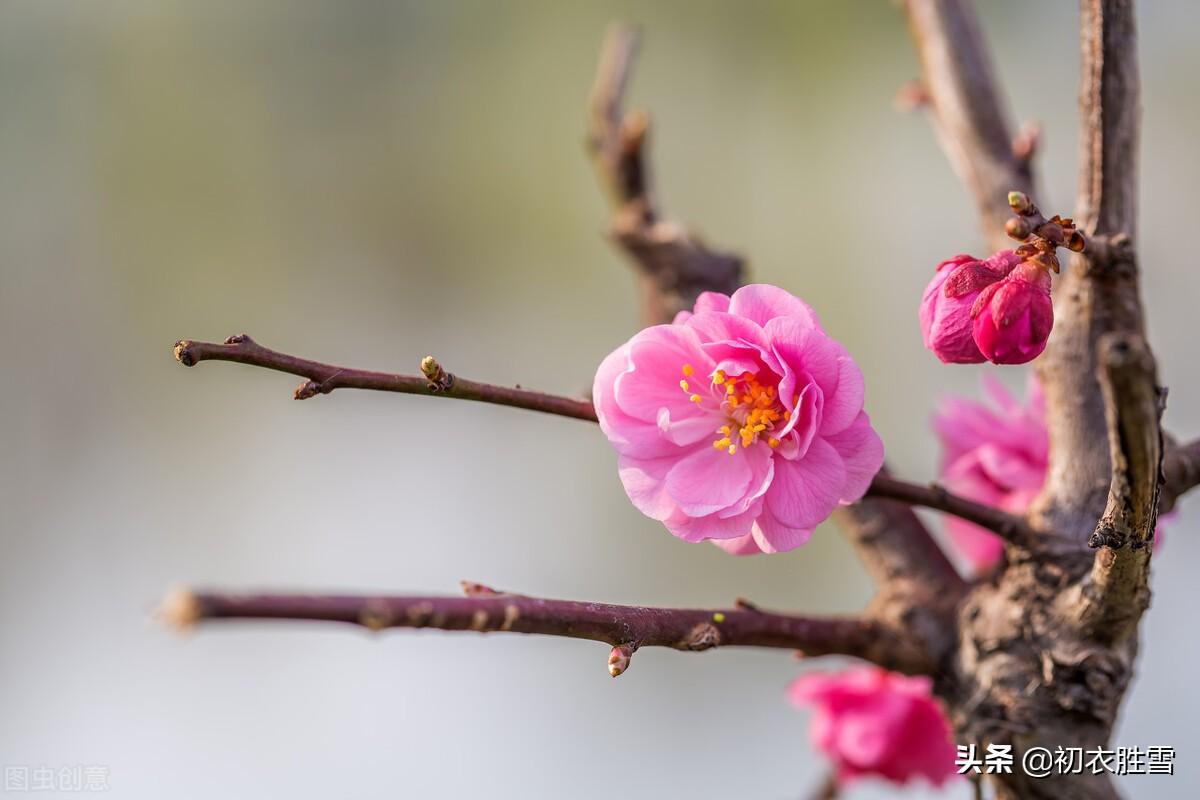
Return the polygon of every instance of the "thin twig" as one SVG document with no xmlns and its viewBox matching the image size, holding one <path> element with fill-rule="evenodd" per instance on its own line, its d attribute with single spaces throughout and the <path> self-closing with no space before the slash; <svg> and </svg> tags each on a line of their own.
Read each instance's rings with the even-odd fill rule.
<svg viewBox="0 0 1200 800">
<path fill-rule="evenodd" d="M 421 368 L 430 370 L 421 376 L 377 372 L 330 365 L 278 352 L 262 346 L 245 334 L 231 337 L 221 344 L 183 339 L 175 344 L 174 353 L 177 360 L 189 367 L 206 360 L 237 362 L 308 378 L 294 392 L 295 399 L 304 399 L 340 388 L 364 389 L 470 400 L 520 408 L 594 422 L 597 418 L 592 403 L 588 400 L 462 379 L 443 370 L 439 364 L 427 357 Z"/>
<path fill-rule="evenodd" d="M 428 357 L 422 363 L 422 375 L 404 375 L 357 369 L 327 364 L 279 352 L 262 346 L 246 335 L 238 335 L 220 343 L 186 340 L 177 342 L 174 349 L 176 359 L 188 367 L 204 361 L 229 361 L 282 372 L 307 378 L 294 392 L 296 399 L 304 399 L 340 388 L 363 389 L 469 400 L 525 409 L 592 422 L 598 421 L 591 401 L 537 391 L 490 384 L 460 378 L 445 371 L 440 364 Z M 981 525 L 1007 538 L 1014 538 L 1021 532 L 1019 520 L 1003 512 L 954 495 L 941 487 L 912 484 L 880 475 L 872 486 L 871 494 L 945 511 Z"/>
<path fill-rule="evenodd" d="M 720 609 L 706 610 L 670 609 L 544 599 L 512 594 L 471 594 L 466 597 L 219 593 L 179 589 L 169 595 L 160 608 L 160 616 L 175 627 L 186 628 L 204 621 L 240 619 L 341 622 L 377 630 L 392 628 L 427 628 L 448 631 L 503 632 L 550 635 L 605 642 L 620 651 L 610 654 L 609 667 L 616 675 L 625 670 L 634 651 L 642 647 L 661 646 L 690 652 L 732 646 L 798 649 L 811 656 L 835 654 L 858 657 L 895 670 L 917 673 L 930 669 L 924 654 L 901 632 L 874 620 L 857 617 L 800 617 L 756 610 Z"/>
<path fill-rule="evenodd" d="M 1034 535 L 1023 518 L 994 507 L 973 501 L 950 492 L 942 485 L 935 483 L 924 486 L 896 479 L 881 471 L 873 480 L 867 494 L 870 497 L 885 498 L 902 501 L 910 505 L 921 506 L 945 512 L 974 523 L 1001 536 L 1007 542 L 1028 547 Z"/>
<path fill-rule="evenodd" d="M 983 231 L 995 250 L 1007 247 L 1003 226 L 1010 213 L 1006 203 L 1007 192 L 1014 190 L 1033 193 L 1031 162 L 1035 138 L 1026 133 L 1014 141 L 980 27 L 969 0 L 905 0 L 909 26 L 922 68 L 922 83 L 940 143 L 954 169 L 975 199 Z"/>
<path fill-rule="evenodd" d="M 623 102 L 640 40 L 637 31 L 624 25 L 613 25 L 604 41 L 592 91 L 589 99 L 590 123 L 588 145 L 614 208 L 610 233 L 638 268 L 640 303 L 645 325 L 668 322 L 682 309 L 691 308 L 697 295 L 704 291 L 730 293 L 742 283 L 743 263 L 739 256 L 711 250 L 682 226 L 665 218 L 654 202 L 645 147 L 649 121 L 643 112 L 624 113 Z"/>
</svg>

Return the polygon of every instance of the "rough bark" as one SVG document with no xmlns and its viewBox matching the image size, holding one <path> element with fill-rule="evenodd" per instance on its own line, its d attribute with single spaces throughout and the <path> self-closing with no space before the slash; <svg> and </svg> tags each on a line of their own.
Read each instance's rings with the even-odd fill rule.
<svg viewBox="0 0 1200 800">
<path fill-rule="evenodd" d="M 1159 503 L 1158 484 L 1162 452 L 1158 420 L 1160 408 L 1152 357 L 1145 342 L 1135 257 L 1138 117 L 1138 85 L 1134 18 L 1131 0 L 1081 0 L 1082 82 L 1080 100 L 1083 160 L 1076 220 L 1088 241 L 1087 252 L 1073 258 L 1056 288 L 1054 332 L 1036 368 L 1046 394 L 1051 449 L 1049 479 L 1028 520 L 1038 535 L 1028 542 L 1009 542 L 1006 564 L 966 594 L 958 608 L 957 641 L 937 687 L 946 699 L 961 742 L 1012 744 L 1018 762 L 1031 747 L 1100 747 L 1108 744 L 1119 706 L 1128 687 L 1137 651 L 1136 624 L 1148 602 L 1149 539 Z M 982 57 L 957 52 L 980 47 L 966 0 L 908 0 L 907 6 L 932 96 L 948 96 L 976 113 L 950 113 L 933 101 L 940 131 L 951 130 L 948 154 L 976 198 L 985 232 L 993 239 L 999 230 L 987 176 L 1004 174 L 1000 143 L 1007 139 L 994 88 L 980 88 Z M 1018 767 L 1010 774 L 984 776 L 999 798 L 1116 798 L 1109 775 L 1055 775 L 1035 780 Z M 1184 490 L 1197 476 L 1187 448 L 1171 463 L 1177 486 Z M 955 78 L 938 73 L 945 69 L 966 71 Z"/>
</svg>

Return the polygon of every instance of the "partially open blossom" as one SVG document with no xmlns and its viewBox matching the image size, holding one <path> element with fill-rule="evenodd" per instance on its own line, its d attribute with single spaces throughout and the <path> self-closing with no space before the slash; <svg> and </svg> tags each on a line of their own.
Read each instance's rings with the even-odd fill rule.
<svg viewBox="0 0 1200 800">
<path fill-rule="evenodd" d="M 809 306 L 786 291 L 769 285 L 750 285 L 729 296 L 707 292 L 698 298 L 693 312 L 682 312 L 673 324 L 647 327 L 602 362 L 594 380 L 593 398 L 602 429 L 619 454 L 619 476 L 632 503 L 646 515 L 663 522 L 672 534 L 687 541 L 715 540 L 734 552 L 780 552 L 800 546 L 837 505 L 860 499 L 883 462 L 883 446 L 863 410 L 864 384 L 861 372 L 843 347 L 823 332 Z"/>
<path fill-rule="evenodd" d="M 926 676 L 910 677 L 875 667 L 856 667 L 834 674 L 809 673 L 795 680 L 788 689 L 789 699 L 798 706 L 813 706 L 814 712 L 810 730 L 814 745 L 834 762 L 839 782 L 844 782 L 867 776 L 879 777 L 900 784 L 921 777 L 938 786 L 956 774 L 956 750 L 948 720 L 931 692 L 931 680 Z"/>
<path fill-rule="evenodd" d="M 942 444 L 940 478 L 947 489 L 961 496 L 1014 513 L 1024 513 L 1043 485 L 1047 471 L 1048 439 L 1044 416 L 1044 398 L 1038 381 L 1030 375 L 1026 403 L 1021 405 L 994 377 L 984 376 L 984 390 L 992 405 L 962 397 L 946 397 L 941 400 L 933 420 L 933 427 Z M 946 529 L 956 548 L 977 571 L 991 568 L 1003 554 L 1003 542 L 991 532 L 953 516 L 946 515 Z"/>
<path fill-rule="evenodd" d="M 959 397 L 942 398 L 933 420 L 933 427 L 942 445 L 940 480 L 946 488 L 958 495 L 1017 514 L 1025 514 L 1044 484 L 1048 467 L 1048 436 L 1045 419 L 1045 403 L 1040 384 L 1031 373 L 1025 403 L 1018 402 L 995 378 L 984 376 L 983 389 L 990 403 Z M 987 570 L 999 561 L 1003 553 L 1002 539 L 989 531 L 951 515 L 945 515 L 946 529 L 955 547 L 975 571 Z M 1156 530 L 1155 545 L 1160 543 L 1161 535 Z"/>
<path fill-rule="evenodd" d="M 1012 250 L 1003 250 L 982 261 L 969 255 L 959 255 L 938 265 L 935 276 L 925 289 L 919 311 L 920 322 L 925 346 L 945 363 L 980 363 L 986 358 L 974 341 L 972 310 L 982 291 L 1007 276 L 1021 260 Z"/>
<path fill-rule="evenodd" d="M 1031 361 L 1045 349 L 1053 323 L 1053 308 L 1050 291 L 1051 278 L 1047 267 L 1033 260 L 1022 262 L 1000 280 L 984 288 L 972 308 L 973 338 L 979 350 L 986 359 L 998 364 L 1021 364 Z"/>
</svg>

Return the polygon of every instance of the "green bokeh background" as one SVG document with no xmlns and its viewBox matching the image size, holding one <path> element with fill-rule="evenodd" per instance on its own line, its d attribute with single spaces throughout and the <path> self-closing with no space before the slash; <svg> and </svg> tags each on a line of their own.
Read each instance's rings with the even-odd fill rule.
<svg viewBox="0 0 1200 800">
<path fill-rule="evenodd" d="M 868 379 L 868 407 L 899 471 L 918 479 L 932 478 L 937 453 L 926 422 L 939 393 L 975 393 L 981 368 L 943 368 L 922 349 L 915 320 L 918 294 L 939 258 L 980 247 L 971 206 L 935 145 L 926 119 L 894 110 L 893 95 L 917 71 L 900 12 L 888 2 L 201 2 L 6 0 L 0 8 L 0 764 L 108 764 L 113 797 L 796 797 L 822 776 L 801 714 L 785 705 L 782 689 L 804 666 L 777 652 L 641 653 L 619 682 L 607 677 L 603 645 L 555 639 L 400 633 L 377 636 L 319 626 L 241 625 L 172 636 L 147 619 L 169 586 L 454 592 L 460 577 L 549 596 L 651 604 L 722 604 L 741 594 L 768 606 L 853 612 L 871 591 L 849 548 L 828 525 L 797 553 L 745 559 L 675 540 L 628 505 L 616 477 L 614 454 L 592 426 L 498 408 L 348 392 L 295 404 L 291 378 L 225 364 L 183 370 L 170 357 L 173 341 L 249 332 L 265 344 L 334 362 L 411 372 L 428 352 L 462 375 L 571 393 L 586 388 L 598 361 L 634 330 L 633 280 L 603 235 L 608 213 L 583 149 L 586 98 L 603 29 L 616 18 L 642 24 L 646 42 L 631 94 L 653 114 L 653 167 L 663 205 L 714 243 L 746 253 L 755 277 L 800 293 L 858 359 Z M 1144 106 L 1141 246 L 1151 333 L 1171 395 L 1167 424 L 1185 436 L 1200 432 L 1193 316 L 1200 282 L 1189 247 L 1200 210 L 1200 111 L 1196 99 L 1198 4 L 1148 0 L 1141 4 Z M 1196 797 L 1197 642 L 1191 632 L 1197 501 L 1188 501 L 1155 567 L 1155 605 L 1144 625 L 1143 662 L 1114 744 L 1178 747 L 1178 776 L 1125 778 L 1131 797 Z M 1069 214 L 1076 181 L 1076 10 L 1071 2 L 979 2 L 1015 117 L 1044 123 L 1041 206 Z M 967 797 L 964 784 L 937 794 L 915 789 L 904 797 Z M 883 786 L 864 784 L 850 798 L 895 796 Z M 1004 369 L 1005 381 L 1020 388 L 1024 371 Z"/>
</svg>

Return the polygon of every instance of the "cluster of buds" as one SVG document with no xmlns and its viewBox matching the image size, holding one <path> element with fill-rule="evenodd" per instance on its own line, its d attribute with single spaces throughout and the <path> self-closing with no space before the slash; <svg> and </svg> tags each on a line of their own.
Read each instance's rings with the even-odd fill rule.
<svg viewBox="0 0 1200 800">
<path fill-rule="evenodd" d="M 1077 229 L 1072 219 L 1058 216 L 1046 219 L 1025 193 L 1014 191 L 1008 194 L 1008 202 L 1015 215 L 1006 222 L 1005 231 L 1010 237 L 1024 243 L 1015 251 L 1021 255 L 1031 257 L 1046 257 L 1048 267 L 1057 273 L 1059 268 L 1055 252 L 1057 247 L 1065 247 L 1075 252 L 1082 252 L 1086 245 L 1085 237 Z"/>
<path fill-rule="evenodd" d="M 1057 247 L 1066 247 L 1074 251 L 1083 251 L 1086 242 L 1071 220 L 1059 217 L 1045 218 L 1024 193 L 1012 192 L 1007 199 L 1016 216 L 1005 225 L 1007 234 L 1023 243 L 1014 250 L 1003 250 L 983 260 L 962 254 L 940 264 L 923 297 L 919 314 L 926 346 L 945 363 L 972 363 L 1023 364 L 1037 357 L 1045 348 L 1053 323 L 1050 272 L 1058 273 Z"/>
</svg>

